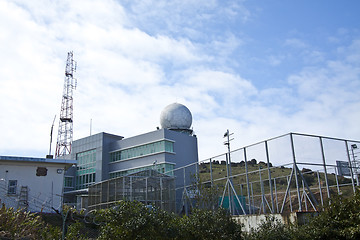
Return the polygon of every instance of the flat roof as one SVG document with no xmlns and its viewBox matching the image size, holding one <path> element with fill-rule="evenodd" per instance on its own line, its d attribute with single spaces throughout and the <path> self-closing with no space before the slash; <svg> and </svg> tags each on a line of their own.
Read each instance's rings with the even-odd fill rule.
<svg viewBox="0 0 360 240">
<path fill-rule="evenodd" d="M 23 162 L 27 162 L 40 163 L 38 162 L 45 163 L 49 163 L 62 164 L 66 164 L 71 165 L 76 164 L 76 160 L 60 159 L 42 158 L 27 157 L 11 156 L 0 156 L 0 161 L 4 161 Z"/>
</svg>

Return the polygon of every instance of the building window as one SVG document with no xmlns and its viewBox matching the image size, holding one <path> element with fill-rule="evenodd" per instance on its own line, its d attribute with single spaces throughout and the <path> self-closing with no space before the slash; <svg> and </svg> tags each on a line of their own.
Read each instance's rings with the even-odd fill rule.
<svg viewBox="0 0 360 240">
<path fill-rule="evenodd" d="M 76 179 L 75 184 L 76 184 L 75 188 L 78 190 L 79 189 L 84 189 L 95 182 L 95 177 L 96 155 L 96 150 L 90 150 L 85 152 L 79 153 L 76 156 L 77 164 Z"/>
<path fill-rule="evenodd" d="M 17 180 L 9 180 L 8 185 L 8 194 L 16 194 L 17 186 Z"/>
<path fill-rule="evenodd" d="M 73 182 L 73 177 L 71 176 L 65 176 L 64 181 L 64 187 L 72 188 L 74 187 Z"/>
<path fill-rule="evenodd" d="M 132 158 L 140 157 L 146 155 L 162 152 L 167 152 L 174 153 L 174 142 L 166 140 L 162 140 L 162 141 L 155 142 L 135 147 L 118 151 L 110 153 L 110 161 L 112 162 L 124 160 Z"/>
<path fill-rule="evenodd" d="M 151 169 L 167 175 L 170 176 L 174 176 L 174 164 L 162 163 L 160 164 L 159 164 L 143 167 L 126 170 L 114 172 L 112 172 L 109 174 L 109 178 L 115 178 L 125 176 L 134 173 L 142 171 Z"/>
</svg>

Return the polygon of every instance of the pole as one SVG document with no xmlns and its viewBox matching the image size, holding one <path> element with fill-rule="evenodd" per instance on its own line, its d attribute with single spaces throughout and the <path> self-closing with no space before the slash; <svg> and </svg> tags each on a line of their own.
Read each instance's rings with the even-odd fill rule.
<svg viewBox="0 0 360 240">
<path fill-rule="evenodd" d="M 249 179 L 248 172 L 247 159 L 246 152 L 246 148 L 244 148 L 244 153 L 245 169 L 246 174 L 247 190 L 248 195 L 249 207 L 249 214 L 251 214 L 252 213 L 251 206 L 250 189 Z"/>
<path fill-rule="evenodd" d="M 269 181 L 269 185 L 271 197 L 272 210 L 273 214 L 275 212 L 275 208 L 273 192 L 272 182 L 271 175 L 270 163 L 268 149 L 268 145 L 266 140 L 265 142 L 265 147 L 267 162 L 268 173 Z"/>
<path fill-rule="evenodd" d="M 325 180 L 327 192 L 327 196 L 329 200 L 330 198 L 330 190 L 328 181 L 327 170 L 326 164 L 324 151 L 323 146 L 322 138 L 320 137 L 319 136 L 320 141 L 320 145 L 321 149 L 322 157 L 324 170 Z"/>
<path fill-rule="evenodd" d="M 356 183 L 356 185 L 359 186 L 359 182 L 358 173 L 357 165 L 355 160 L 354 149 L 354 145 L 351 145 L 351 149 L 353 158 L 353 162 L 355 170 L 355 176 L 357 185 Z"/>
<path fill-rule="evenodd" d="M 51 151 L 52 139 L 53 131 L 54 123 L 56 118 L 56 114 L 55 116 L 51 127 L 50 138 L 50 142 L 49 153 L 49 157 L 51 155 Z"/>
<path fill-rule="evenodd" d="M 290 133 L 290 137 L 292 153 L 293 157 L 293 167 L 295 171 L 295 179 L 297 191 L 298 201 L 299 207 L 299 211 L 302 211 L 302 206 L 301 201 L 300 190 L 298 180 L 298 175 L 295 152 L 294 146 L 293 137 L 292 133 Z"/>
<path fill-rule="evenodd" d="M 349 164 L 350 171 L 352 184 L 353 191 L 354 195 L 356 191 L 355 188 L 354 180 L 353 171 L 352 164 L 350 158 L 348 146 L 348 143 L 345 139 L 345 143 L 347 155 Z"/>
</svg>

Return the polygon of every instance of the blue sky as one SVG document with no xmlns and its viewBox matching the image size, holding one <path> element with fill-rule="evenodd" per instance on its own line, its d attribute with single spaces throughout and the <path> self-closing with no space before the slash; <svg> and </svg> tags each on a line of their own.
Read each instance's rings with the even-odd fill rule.
<svg viewBox="0 0 360 240">
<path fill-rule="evenodd" d="M 117 1 L 113 0 L 73 1 L 14 1 L 0 0 L 0 112 L 1 140 L 0 155 L 14 155 L 42 157 L 48 152 L 50 127 L 55 114 L 59 116 L 67 51 L 74 51 L 74 57 L 78 64 L 78 87 L 74 94 L 74 140 L 88 135 L 91 118 L 94 133 L 103 131 L 128 137 L 154 130 L 159 126 L 159 117 L 162 109 L 170 103 L 178 102 L 187 106 L 193 114 L 193 127 L 198 137 L 200 160 L 225 152 L 222 137 L 227 128 L 234 134 L 233 148 L 237 148 L 272 137 L 290 132 L 297 132 L 360 140 L 360 96 L 360 1 L 350 1 L 229 1 L 204 0 L 192 1 Z M 54 133 L 55 143 L 58 123 L 57 118 Z"/>
</svg>

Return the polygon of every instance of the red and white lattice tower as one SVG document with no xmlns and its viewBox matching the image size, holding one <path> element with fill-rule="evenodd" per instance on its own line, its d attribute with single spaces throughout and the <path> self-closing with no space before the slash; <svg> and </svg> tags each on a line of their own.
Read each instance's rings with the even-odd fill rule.
<svg viewBox="0 0 360 240">
<path fill-rule="evenodd" d="M 71 153 L 71 147 L 73 136 L 73 90 L 76 89 L 76 84 L 77 84 L 76 80 L 73 76 L 73 74 L 76 70 L 76 63 L 73 59 L 73 52 L 68 52 L 67 60 L 66 64 L 65 73 L 64 87 L 63 91 L 61 108 L 60 115 L 56 148 L 55 157 L 57 158 Z"/>
</svg>

